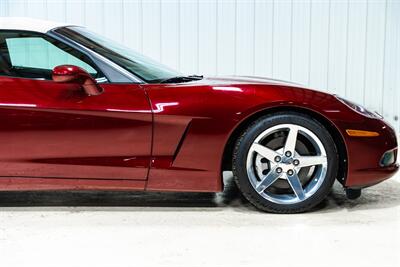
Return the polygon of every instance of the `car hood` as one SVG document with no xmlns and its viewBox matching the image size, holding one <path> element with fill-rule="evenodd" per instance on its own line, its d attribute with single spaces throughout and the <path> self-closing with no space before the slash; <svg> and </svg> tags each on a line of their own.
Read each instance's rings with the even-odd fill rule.
<svg viewBox="0 0 400 267">
<path fill-rule="evenodd" d="M 248 76 L 223 76 L 221 77 L 207 77 L 203 79 L 198 81 L 198 83 L 212 85 L 212 86 L 219 85 L 245 84 L 262 84 L 277 85 L 295 87 L 305 87 L 302 85 L 297 83 L 276 79 L 266 78 L 262 77 Z"/>
</svg>

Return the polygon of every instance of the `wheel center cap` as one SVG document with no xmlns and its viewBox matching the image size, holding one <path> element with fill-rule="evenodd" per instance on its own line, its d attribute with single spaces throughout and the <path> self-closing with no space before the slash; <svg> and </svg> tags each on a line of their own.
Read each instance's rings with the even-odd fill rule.
<svg viewBox="0 0 400 267">
<path fill-rule="evenodd" d="M 293 163 L 293 159 L 291 158 L 284 158 L 282 161 L 283 164 L 287 165 L 291 165 Z"/>
<path fill-rule="evenodd" d="M 285 173 L 290 170 L 293 170 L 294 168 L 294 166 L 290 163 L 282 163 L 277 166 L 280 167 L 284 173 Z"/>
<path fill-rule="evenodd" d="M 282 172 L 285 173 L 291 172 L 294 168 L 294 166 L 293 161 L 294 161 L 292 157 L 289 157 L 283 156 L 281 162 L 277 164 L 279 165 L 277 167 L 281 168 Z"/>
</svg>

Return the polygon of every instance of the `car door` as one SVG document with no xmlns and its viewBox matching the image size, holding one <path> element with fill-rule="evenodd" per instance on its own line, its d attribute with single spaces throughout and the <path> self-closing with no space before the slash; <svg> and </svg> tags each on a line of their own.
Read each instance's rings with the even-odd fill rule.
<svg viewBox="0 0 400 267">
<path fill-rule="evenodd" d="M 140 84 L 127 83 L 123 84 L 108 82 L 100 70 L 86 55 L 44 35 L 35 33 L 12 31 L 0 31 L 0 177 L 33 177 L 97 179 L 125 179 L 146 180 L 151 152 L 152 118 L 149 103 Z M 104 92 L 97 96 L 87 96 L 77 84 L 54 83 L 51 79 L 51 71 L 56 65 L 73 64 L 85 69 L 101 83 Z"/>
</svg>

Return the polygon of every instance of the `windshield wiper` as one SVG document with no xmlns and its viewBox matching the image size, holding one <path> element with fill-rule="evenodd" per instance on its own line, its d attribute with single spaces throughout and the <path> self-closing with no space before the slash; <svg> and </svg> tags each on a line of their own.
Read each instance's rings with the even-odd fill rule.
<svg viewBox="0 0 400 267">
<path fill-rule="evenodd" d="M 192 75 L 188 76 L 178 76 L 170 78 L 160 81 L 160 83 L 179 83 L 188 82 L 196 80 L 200 80 L 204 78 L 203 77 L 202 75 Z"/>
</svg>

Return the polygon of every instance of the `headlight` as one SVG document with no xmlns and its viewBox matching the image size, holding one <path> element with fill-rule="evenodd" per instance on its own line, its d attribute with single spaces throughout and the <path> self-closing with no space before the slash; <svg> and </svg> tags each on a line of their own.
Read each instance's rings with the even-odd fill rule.
<svg viewBox="0 0 400 267">
<path fill-rule="evenodd" d="M 372 112 L 368 110 L 361 105 L 355 103 L 351 101 L 347 100 L 335 95 L 336 98 L 349 107 L 360 114 L 370 118 L 382 119 L 382 116 L 381 116 L 375 112 Z"/>
</svg>

